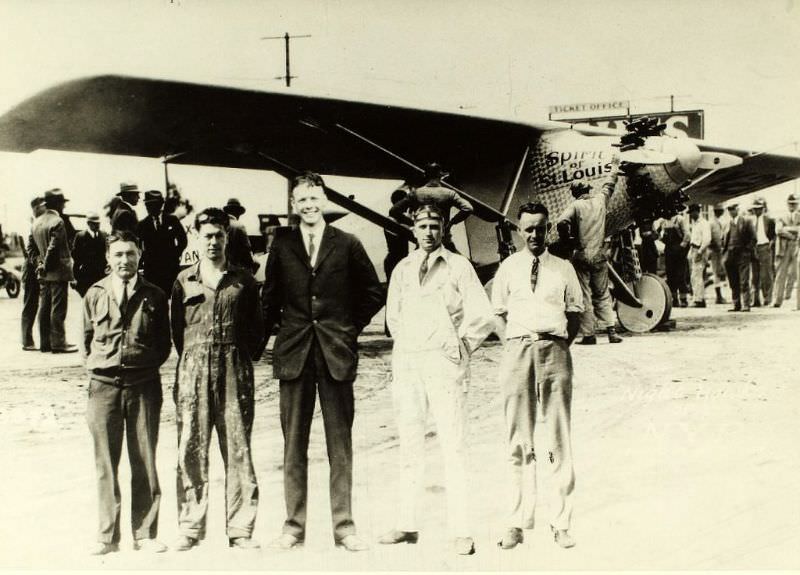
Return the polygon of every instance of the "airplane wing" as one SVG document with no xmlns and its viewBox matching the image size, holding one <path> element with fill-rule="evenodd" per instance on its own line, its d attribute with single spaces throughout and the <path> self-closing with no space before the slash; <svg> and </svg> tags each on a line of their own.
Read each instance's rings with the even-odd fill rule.
<svg viewBox="0 0 800 575">
<path fill-rule="evenodd" d="M 688 185 L 686 190 L 694 203 L 715 204 L 743 195 L 800 178 L 800 157 L 738 150 L 708 145 L 698 140 L 694 140 L 702 152 L 718 152 L 740 156 L 743 160 L 742 164 L 716 171 L 700 171 L 692 178 L 696 183 Z"/>
</svg>

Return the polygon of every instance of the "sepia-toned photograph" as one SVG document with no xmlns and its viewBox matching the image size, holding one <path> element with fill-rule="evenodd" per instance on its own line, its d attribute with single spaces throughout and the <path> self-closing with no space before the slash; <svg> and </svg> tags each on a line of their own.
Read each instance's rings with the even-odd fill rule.
<svg viewBox="0 0 800 575">
<path fill-rule="evenodd" d="M 606 0 L 401 0 L 0 0 L 0 427 L 0 570 L 414 572 L 418 571 L 800 570 L 800 6 L 795 0 Z"/>
</svg>

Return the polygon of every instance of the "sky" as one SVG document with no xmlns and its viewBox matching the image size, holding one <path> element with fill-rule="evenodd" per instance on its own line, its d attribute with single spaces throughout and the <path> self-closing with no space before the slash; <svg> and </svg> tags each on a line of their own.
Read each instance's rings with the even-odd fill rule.
<svg viewBox="0 0 800 575">
<path fill-rule="evenodd" d="M 289 1 L 111 0 L 0 0 L 0 79 L 0 115 L 30 95 L 65 80 L 106 73 L 162 78 L 386 103 L 535 122 L 546 120 L 549 105 L 630 99 L 632 112 L 665 111 L 673 94 L 676 109 L 705 109 L 707 141 L 731 147 L 794 154 L 800 134 L 800 2 L 793 0 L 669 0 L 567 0 L 563 1 L 405 0 L 401 2 L 348 0 Z M 155 160 L 40 151 L 27 155 L 0 153 L 0 220 L 6 230 L 26 228 L 30 198 L 50 187 L 60 186 L 69 198 L 68 211 L 98 210 L 125 180 L 132 180 L 143 189 L 164 188 L 162 164 Z M 285 210 L 285 182 L 271 173 L 174 166 L 169 174 L 200 208 L 235 195 L 251 208 L 244 223 L 255 226 L 255 212 Z M 340 181 L 337 188 L 378 209 L 385 209 L 393 182 Z M 292 74 L 297 76 L 290 89 L 274 77 L 284 74 L 283 41 L 260 39 L 287 33 L 311 36 L 292 40 Z M 771 205 L 796 188 L 793 182 L 767 193 Z M 368 225 L 348 217 L 341 222 L 356 231 Z"/>
</svg>

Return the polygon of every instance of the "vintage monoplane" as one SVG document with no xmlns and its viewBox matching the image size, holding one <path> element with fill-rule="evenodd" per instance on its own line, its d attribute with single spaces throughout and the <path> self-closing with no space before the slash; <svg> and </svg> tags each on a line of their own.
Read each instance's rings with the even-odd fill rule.
<svg viewBox="0 0 800 575">
<path fill-rule="evenodd" d="M 687 199 L 711 204 L 800 177 L 800 158 L 717 147 L 698 140 L 665 136 L 661 127 L 645 120 L 629 124 L 626 134 L 556 122 L 526 123 L 460 114 L 211 85 L 118 76 L 99 76 L 63 83 L 31 97 L 0 117 L 0 150 L 27 153 L 41 149 L 150 157 L 169 163 L 272 170 L 288 178 L 306 169 L 329 175 L 412 181 L 429 161 L 437 161 L 453 175 L 446 182 L 474 204 L 475 216 L 465 221 L 469 256 L 484 281 L 489 281 L 501 258 L 514 250 L 511 217 L 521 203 L 535 199 L 545 204 L 552 213 L 559 214 L 571 199 L 570 184 L 578 180 L 600 186 L 610 176 L 612 155 L 616 153 L 636 168 L 619 180 L 609 208 L 606 234 L 619 237 L 612 280 L 621 323 L 633 331 L 650 330 L 668 318 L 672 298 L 660 279 L 640 272 L 630 236 L 631 226 L 675 214 Z M 412 239 L 409 229 L 328 187 L 329 200 L 376 224 Z"/>
</svg>

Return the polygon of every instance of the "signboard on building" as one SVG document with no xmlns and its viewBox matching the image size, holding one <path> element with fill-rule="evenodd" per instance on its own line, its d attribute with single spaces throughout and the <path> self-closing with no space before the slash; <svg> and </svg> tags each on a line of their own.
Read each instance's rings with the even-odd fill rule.
<svg viewBox="0 0 800 575">
<path fill-rule="evenodd" d="M 586 117 L 558 118 L 558 121 L 568 122 L 580 126 L 589 126 L 613 129 L 620 129 L 624 126 L 623 121 L 629 121 L 644 117 L 656 117 L 660 123 L 666 124 L 665 134 L 674 137 L 686 137 L 698 139 L 704 139 L 704 110 L 689 110 L 687 111 L 678 111 L 642 114 L 620 115 L 613 115 Z"/>
<path fill-rule="evenodd" d="M 627 113 L 631 103 L 627 100 L 620 100 L 618 101 L 600 102 L 576 104 L 560 105 L 554 105 L 549 107 L 549 112 L 552 120 L 560 120 L 560 118 L 554 118 L 553 115 L 566 114 L 574 115 L 579 114 L 586 116 L 595 116 L 599 114 L 607 114 L 616 111 Z"/>
</svg>

